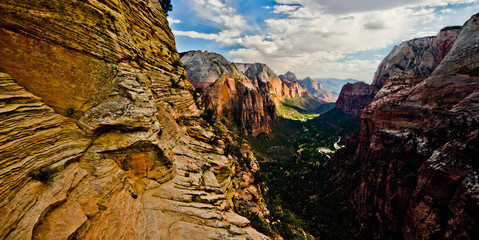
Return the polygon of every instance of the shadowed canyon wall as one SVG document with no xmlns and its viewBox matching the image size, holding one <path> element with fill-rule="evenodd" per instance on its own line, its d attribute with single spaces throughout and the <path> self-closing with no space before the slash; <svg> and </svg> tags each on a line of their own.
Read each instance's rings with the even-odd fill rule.
<svg viewBox="0 0 479 240">
<path fill-rule="evenodd" d="M 361 114 L 360 132 L 349 139 L 347 146 L 336 155 L 335 159 L 341 161 L 352 161 L 357 164 L 356 174 L 359 180 L 354 191 L 349 195 L 352 208 L 356 210 L 358 220 L 366 237 L 378 239 L 393 236 L 409 239 L 476 239 L 479 235 L 479 201 L 478 160 L 479 118 L 479 77 L 478 73 L 479 59 L 479 15 L 475 15 L 461 28 L 447 28 L 441 31 L 437 37 L 411 40 L 396 47 L 380 65 L 373 82 L 373 86 L 381 87 L 373 99 Z"/>
</svg>

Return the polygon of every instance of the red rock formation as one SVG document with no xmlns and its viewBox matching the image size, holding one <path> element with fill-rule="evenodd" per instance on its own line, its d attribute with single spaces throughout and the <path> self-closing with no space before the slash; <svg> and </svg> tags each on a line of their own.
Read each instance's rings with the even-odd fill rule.
<svg viewBox="0 0 479 240">
<path fill-rule="evenodd" d="M 271 131 L 269 125 L 276 119 L 275 106 L 273 102 L 263 90 L 254 87 L 248 82 L 244 82 L 236 78 L 222 77 L 209 87 L 205 89 L 204 95 L 207 106 L 217 110 L 218 116 L 225 116 L 229 121 L 237 123 L 242 130 L 247 134 L 255 136 L 261 133 L 270 133 Z"/>
<path fill-rule="evenodd" d="M 477 159 L 479 152 L 479 49 L 479 15 L 475 15 L 465 24 L 452 48 L 445 57 L 440 57 L 441 49 L 449 48 L 450 41 L 444 41 L 432 53 L 421 52 L 421 58 L 406 57 L 401 59 L 417 65 L 402 72 L 393 70 L 387 79 L 381 77 L 375 78 L 374 84 L 384 84 L 362 114 L 360 132 L 349 140 L 345 151 L 335 157 L 347 159 L 354 155 L 359 167 L 358 172 L 360 179 L 351 204 L 356 210 L 364 232 L 371 232 L 375 238 L 383 238 L 390 234 L 408 239 L 477 239 L 479 235 L 479 166 Z M 416 39 L 411 42 L 424 45 L 435 44 L 433 39 Z M 412 48 L 407 41 L 402 51 Z M 438 34 L 446 36 L 452 30 L 446 30 Z M 442 58 L 444 58 L 437 68 L 433 66 Z M 382 69 L 391 62 L 383 62 Z M 400 49 L 396 48 L 390 56 Z M 431 68 L 435 68 L 434 72 L 430 73 Z"/>
<path fill-rule="evenodd" d="M 353 84 L 349 83 L 343 86 L 343 87 L 336 103 L 335 108 L 339 109 L 343 112 L 349 114 L 359 117 L 361 114 L 365 106 L 367 106 L 377 92 L 377 88 L 363 82 L 357 82 Z"/>
<path fill-rule="evenodd" d="M 457 37 L 460 29 L 457 27 L 448 27 L 441 30 L 437 36 L 421 38 L 406 41 L 395 47 L 393 49 L 380 64 L 374 76 L 371 87 L 364 83 L 346 84 L 342 89 L 337 101 L 336 107 L 346 113 L 360 117 L 362 111 L 375 96 L 378 91 L 388 79 L 400 76 L 413 75 L 417 76 L 416 82 L 421 80 L 430 76 L 451 48 Z M 394 84 L 402 84 L 399 81 Z"/>
<path fill-rule="evenodd" d="M 397 74 L 403 75 L 403 71 L 410 71 L 425 78 L 430 76 L 430 75 L 439 64 L 451 48 L 457 37 L 460 29 L 453 27 L 447 27 L 440 31 L 437 36 L 421 38 L 406 41 L 395 47 L 381 63 L 378 68 L 374 76 L 372 84 L 380 88 L 387 79 Z"/>
<path fill-rule="evenodd" d="M 306 89 L 299 84 L 293 73 L 291 73 L 290 77 L 296 80 L 292 81 L 288 84 L 281 80 L 267 65 L 258 63 L 252 64 L 237 64 L 240 68 L 245 69 L 244 74 L 249 78 L 263 90 L 269 93 L 269 95 L 278 106 L 282 100 L 289 98 L 302 97 L 310 94 L 307 89 Z"/>
<path fill-rule="evenodd" d="M 271 93 L 280 92 L 282 83 L 272 71 L 265 64 L 258 64 L 258 70 L 253 80 L 244 75 L 238 68 L 236 64 L 230 62 L 220 54 L 198 51 L 190 51 L 180 55 L 191 83 L 196 87 L 204 87 L 203 97 L 208 107 L 215 109 L 218 116 L 223 116 L 232 122 L 234 122 L 247 134 L 255 136 L 261 133 L 270 133 L 270 124 L 276 117 L 274 103 L 269 96 Z"/>
</svg>

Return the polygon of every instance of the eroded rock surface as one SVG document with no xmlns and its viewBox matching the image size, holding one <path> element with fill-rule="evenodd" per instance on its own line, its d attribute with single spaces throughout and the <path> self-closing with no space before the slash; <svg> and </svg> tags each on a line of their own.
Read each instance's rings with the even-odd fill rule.
<svg viewBox="0 0 479 240">
<path fill-rule="evenodd" d="M 398 51 L 410 52 L 412 42 L 421 46 L 437 45 L 434 51 L 421 51 L 420 58 L 412 57 L 419 55 L 398 54 L 412 58 L 399 57 L 397 65 L 404 61 L 413 63 L 411 68 L 403 70 L 397 68 L 393 70 L 387 79 L 379 77 L 372 83 L 383 85 L 372 101 L 365 109 L 361 116 L 360 132 L 349 140 L 346 149 L 336 156 L 339 160 L 353 157 L 359 165 L 359 182 L 353 196 L 352 206 L 357 211 L 363 232 L 371 233 L 368 237 L 381 238 L 388 236 L 400 236 L 406 239 L 476 239 L 479 235 L 479 212 L 478 169 L 479 105 L 479 80 L 478 76 L 479 48 L 479 15 L 474 15 L 463 27 L 457 36 L 457 29 L 448 29 L 441 31 L 435 41 L 433 38 L 418 39 L 401 44 L 402 48 L 395 48 L 387 58 L 391 61 Z M 444 41 L 442 36 L 457 37 L 451 49 L 449 40 Z M 445 46 L 451 51 L 438 51 Z M 380 68 L 384 67 L 389 62 L 383 62 Z"/>
<path fill-rule="evenodd" d="M 252 80 L 245 75 L 236 64 L 230 62 L 225 58 L 219 54 L 200 51 L 190 51 L 181 54 L 181 59 L 185 67 L 191 82 L 195 87 L 203 89 L 202 98 L 204 99 L 206 106 L 215 110 L 217 115 L 237 124 L 244 133 L 255 136 L 261 133 L 271 133 L 270 125 L 277 117 L 275 113 L 275 106 L 273 101 L 268 95 L 268 90 L 275 88 L 269 80 L 261 78 Z"/>
<path fill-rule="evenodd" d="M 359 117 L 363 110 L 376 95 L 388 79 L 397 78 L 403 78 L 408 75 L 410 80 L 415 78 L 414 82 L 390 81 L 389 84 L 395 84 L 397 89 L 403 84 L 410 86 L 430 76 L 431 74 L 441 62 L 452 47 L 460 31 L 460 27 L 446 27 L 441 30 L 437 36 L 421 38 L 406 41 L 395 47 L 392 50 L 383 60 L 378 67 L 375 73 L 372 84 L 358 83 L 344 85 L 338 98 L 336 108 L 340 109 L 344 112 Z M 393 89 L 390 85 L 388 88 Z"/>
<path fill-rule="evenodd" d="M 357 82 L 352 84 L 348 83 L 343 86 L 340 94 L 336 103 L 335 108 L 339 109 L 343 112 L 357 117 L 360 117 L 363 110 L 371 101 L 374 97 L 378 90 L 377 87 L 371 85 L 363 82 Z"/>
<path fill-rule="evenodd" d="M 224 128 L 224 139 L 213 144 L 214 130 L 202 118 L 191 93 L 194 89 L 189 82 L 177 54 L 173 36 L 159 2 L 155 0 L 97 1 L 19 1 L 8 0 L 0 2 L 0 72 L 0 187 L 0 239 L 268 239 L 250 227 L 248 220 L 232 212 L 233 207 L 247 198 L 240 183 L 242 176 L 236 157 L 224 153 L 224 142 L 235 140 Z M 252 211 L 265 211 L 261 196 L 246 202 Z"/>
</svg>

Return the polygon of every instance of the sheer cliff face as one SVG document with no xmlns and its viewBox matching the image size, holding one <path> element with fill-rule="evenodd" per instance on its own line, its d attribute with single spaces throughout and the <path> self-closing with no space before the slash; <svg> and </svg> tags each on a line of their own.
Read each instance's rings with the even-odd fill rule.
<svg viewBox="0 0 479 240">
<path fill-rule="evenodd" d="M 250 227 L 248 221 L 230 210 L 244 200 L 251 211 L 265 212 L 255 185 L 240 184 L 240 175 L 249 174 L 238 170 L 238 164 L 232 156 L 224 154 L 224 143 L 233 141 L 233 137 L 225 130 L 224 137 L 213 146 L 214 130 L 201 119 L 191 94 L 193 90 L 181 65 L 166 17 L 157 0 L 95 1 L 22 1 L 4 0 L 0 6 L 0 56 L 0 132 L 0 215 L 0 239 L 204 239 L 211 238 L 224 239 L 267 238 Z M 255 168 L 254 159 L 249 169 Z"/>
<path fill-rule="evenodd" d="M 181 60 L 185 66 L 190 82 L 197 88 L 205 88 L 214 83 L 224 75 L 233 78 L 244 78 L 241 71 L 239 71 L 237 67 L 221 55 L 216 53 L 205 52 L 199 51 L 188 51 L 190 52 L 181 53 Z"/>
<path fill-rule="evenodd" d="M 390 81 L 389 84 L 393 84 L 398 87 L 403 84 L 410 85 L 429 77 L 450 50 L 456 39 L 460 30 L 458 27 L 448 27 L 440 31 L 437 36 L 421 38 L 406 41 L 395 47 L 393 49 L 379 65 L 371 85 L 363 83 L 348 84 L 343 87 L 336 103 L 336 108 L 340 109 L 344 112 L 359 117 L 364 109 L 375 96 L 377 92 L 381 89 L 388 79 L 397 78 L 402 78 L 407 75 L 414 76 L 409 79 L 416 79 L 412 82 Z M 387 87 L 392 89 L 392 86 Z"/>
<path fill-rule="evenodd" d="M 336 102 L 335 108 L 339 109 L 343 112 L 357 117 L 360 117 L 363 110 L 371 101 L 374 97 L 377 92 L 377 87 L 375 87 L 363 82 L 357 82 L 353 84 L 348 83 L 343 86 L 337 101 Z"/>
<path fill-rule="evenodd" d="M 268 90 L 274 87 L 273 83 L 269 82 L 268 74 L 261 75 L 262 78 L 253 80 L 244 75 L 237 65 L 228 61 L 228 60 L 219 54 L 199 51 L 191 51 L 181 54 L 181 59 L 187 71 L 189 79 L 195 87 L 200 87 L 204 88 L 203 97 L 207 107 L 215 109 L 218 116 L 223 116 L 229 120 L 238 124 L 241 130 L 248 134 L 255 136 L 261 133 L 270 133 L 270 124 L 276 117 L 274 103 L 268 95 Z"/>
<path fill-rule="evenodd" d="M 445 28 L 439 32 L 437 36 L 414 39 L 409 41 L 406 41 L 395 47 L 393 49 L 380 64 L 375 74 L 372 84 L 373 85 L 381 89 L 387 79 L 396 75 L 404 75 L 404 72 L 408 72 L 425 78 L 429 77 L 450 50 L 456 39 L 461 29 L 452 27 L 453 28 Z"/>
<path fill-rule="evenodd" d="M 479 235 L 479 188 L 478 175 L 479 165 L 477 159 L 479 152 L 479 68 L 479 15 L 475 15 L 464 25 L 453 46 L 444 57 L 441 48 L 434 48 L 432 53 L 422 52 L 422 58 L 399 58 L 418 65 L 402 73 L 394 70 L 388 79 L 376 78 L 373 84 L 384 84 L 361 116 L 360 134 L 350 140 L 346 151 L 336 157 L 345 159 L 355 155 L 359 165 L 360 181 L 352 203 L 364 228 L 381 237 L 387 230 L 406 239 L 476 239 Z M 388 57 L 391 62 L 397 52 L 412 48 L 409 43 L 434 44 L 439 41 L 432 39 L 420 39 L 402 44 L 403 48 L 395 48 Z M 440 33 L 438 37 L 448 34 L 455 39 L 457 35 L 448 30 Z M 381 68 L 389 63 L 383 62 Z M 438 67 L 433 66 L 440 60 Z"/>
</svg>

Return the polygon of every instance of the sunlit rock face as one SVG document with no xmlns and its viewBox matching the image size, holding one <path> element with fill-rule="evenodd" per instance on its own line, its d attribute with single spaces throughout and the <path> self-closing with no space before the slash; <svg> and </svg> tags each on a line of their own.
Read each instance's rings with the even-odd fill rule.
<svg viewBox="0 0 479 240">
<path fill-rule="evenodd" d="M 381 238 L 391 234 L 406 239 L 476 239 L 479 235 L 479 203 L 478 159 L 479 149 L 479 70 L 479 15 L 474 15 L 460 30 L 448 28 L 440 32 L 437 37 L 411 40 L 393 49 L 380 66 L 373 82 L 373 86 L 382 86 L 361 115 L 361 123 L 360 132 L 349 140 L 345 150 L 336 157 L 346 159 L 353 156 L 358 165 L 359 182 L 351 200 L 364 232 L 376 238 Z M 416 46 L 430 46 L 423 49 Z"/>
<path fill-rule="evenodd" d="M 0 124 L 0 233 L 0 239 L 261 239 L 267 238 L 249 226 L 249 221 L 231 210 L 239 205 L 250 207 L 246 210 L 266 214 L 260 191 L 253 185 L 239 183 L 257 167 L 253 156 L 247 171 L 240 171 L 235 157 L 224 153 L 224 143 L 234 143 L 234 136 L 221 125 L 225 136 L 214 144 L 212 140 L 215 136 L 213 128 L 199 117 L 200 113 L 191 94 L 194 90 L 181 64 L 165 14 L 156 0 L 48 1 L 33 0 L 29 1 L 5 0 L 0 5 Z M 250 192 L 244 190 L 249 188 L 257 190 Z"/>
<path fill-rule="evenodd" d="M 207 107 L 215 109 L 217 115 L 237 124 L 244 133 L 255 136 L 261 133 L 271 133 L 270 124 L 277 118 L 275 112 L 275 106 L 270 96 L 270 91 L 274 91 L 274 83 L 268 74 L 263 74 L 258 78 L 249 78 L 242 71 L 242 65 L 231 63 L 221 55 L 214 53 L 199 51 L 190 51 L 181 54 L 181 59 L 185 67 L 191 82 L 196 88 L 202 88 L 202 96 Z M 270 69 L 268 73 L 273 73 Z"/>
<path fill-rule="evenodd" d="M 339 96 L 336 104 L 336 108 L 340 109 L 344 112 L 359 117 L 364 109 L 375 96 L 377 92 L 381 89 L 387 80 L 392 78 L 396 78 L 407 75 L 414 75 L 418 82 L 430 76 L 452 47 L 460 31 L 460 27 L 446 27 L 439 32 L 437 36 L 421 38 L 406 41 L 395 47 L 380 64 L 375 74 L 371 85 L 363 83 L 348 84 L 344 85 Z M 403 84 L 396 81 L 394 84 Z"/>
</svg>

